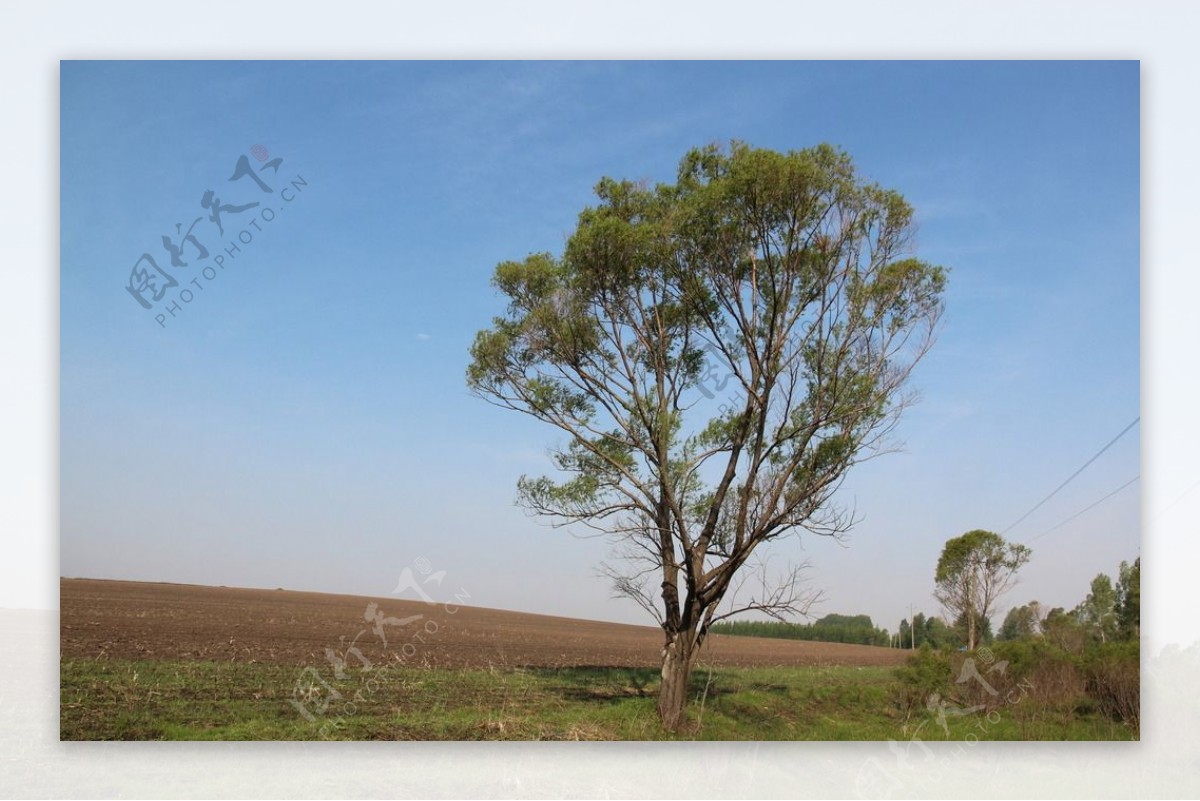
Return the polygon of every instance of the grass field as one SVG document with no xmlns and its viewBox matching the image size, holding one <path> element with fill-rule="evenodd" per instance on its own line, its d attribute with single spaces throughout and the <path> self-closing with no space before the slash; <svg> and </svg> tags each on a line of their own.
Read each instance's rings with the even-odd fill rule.
<svg viewBox="0 0 1200 801">
<path fill-rule="evenodd" d="M 346 680 L 332 685 L 342 698 L 309 706 L 311 721 L 290 703 L 298 672 L 282 666 L 231 662 L 96 660 L 73 659 L 62 662 L 61 739 L 295 740 L 299 739 L 484 740 L 900 740 L 1065 740 L 1134 739 L 1129 728 L 1085 708 L 1049 709 L 1020 701 L 992 712 L 946 718 L 947 732 L 924 709 L 905 712 L 898 700 L 901 691 L 893 670 L 874 667 L 701 668 L 694 676 L 690 727 L 674 736 L 662 733 L 655 715 L 656 672 L 647 668 L 468 669 L 379 668 L 346 674 Z"/>
<path fill-rule="evenodd" d="M 1061 740 L 1136 739 L 1137 732 L 1104 712 L 1061 673 L 1032 674 L 1037 687 L 987 673 L 1003 694 L 961 693 L 950 677 L 960 675 L 943 654 L 918 669 L 902 669 L 908 653 L 869 646 L 712 636 L 693 675 L 688 727 L 670 736 L 662 731 L 655 712 L 659 634 L 655 629 L 466 607 L 280 591 L 73 580 L 62 581 L 60 738 L 64 740 L 660 740 Z M 407 628 L 397 626 L 386 644 L 373 636 L 363 607 L 378 603 L 390 616 L 422 616 Z M 928 703 L 937 689 L 950 710 Z"/>
</svg>

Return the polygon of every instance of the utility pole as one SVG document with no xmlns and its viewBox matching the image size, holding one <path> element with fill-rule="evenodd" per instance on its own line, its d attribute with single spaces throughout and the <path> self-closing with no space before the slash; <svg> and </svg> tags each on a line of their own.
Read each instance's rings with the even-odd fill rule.
<svg viewBox="0 0 1200 801">
<path fill-rule="evenodd" d="M 910 650 L 915 650 L 915 642 L 916 638 L 915 627 L 915 622 L 913 610 L 913 605 L 910 601 L 910 616 L 909 620 L 910 626 Z"/>
</svg>

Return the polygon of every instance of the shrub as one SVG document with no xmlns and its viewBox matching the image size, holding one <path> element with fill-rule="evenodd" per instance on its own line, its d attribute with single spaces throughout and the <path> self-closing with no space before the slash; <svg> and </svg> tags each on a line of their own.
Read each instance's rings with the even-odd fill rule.
<svg viewBox="0 0 1200 801">
<path fill-rule="evenodd" d="M 899 703 L 902 710 L 908 714 L 915 708 L 923 710 L 929 697 L 934 693 L 945 693 L 953 675 L 950 652 L 934 650 L 927 644 L 923 644 L 914 655 L 908 658 L 905 666 L 896 669 L 896 676 L 900 683 Z"/>
<path fill-rule="evenodd" d="M 997 663 L 1005 663 L 1005 691 L 1015 688 L 1027 695 L 1039 706 L 1044 708 L 1055 707 L 1070 708 L 1076 705 L 1085 688 L 1077 656 L 1053 643 L 1042 639 L 1028 639 L 997 644 L 992 650 Z"/>
<path fill-rule="evenodd" d="M 1089 649 L 1084 658 L 1083 671 L 1088 695 L 1094 700 L 1099 711 L 1131 727 L 1135 733 L 1140 731 L 1140 647 L 1136 641 L 1102 643 Z"/>
<path fill-rule="evenodd" d="M 1136 734 L 1140 728 L 1140 684 L 1138 642 L 1114 642 L 1092 645 L 1077 655 L 1054 643 L 1040 638 L 997 643 L 990 648 L 971 653 L 936 651 L 925 645 L 895 673 L 899 683 L 898 704 L 906 715 L 923 708 L 934 694 L 962 709 L 995 709 L 1008 706 L 1018 719 L 1035 721 L 1048 715 L 1069 718 L 1094 711 L 1130 727 Z"/>
</svg>

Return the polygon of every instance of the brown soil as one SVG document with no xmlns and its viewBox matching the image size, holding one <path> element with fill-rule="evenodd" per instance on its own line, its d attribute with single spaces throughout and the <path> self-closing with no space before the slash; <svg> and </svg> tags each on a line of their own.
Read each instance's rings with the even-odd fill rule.
<svg viewBox="0 0 1200 801">
<path fill-rule="evenodd" d="M 358 665 L 356 647 L 366 660 L 441 667 L 573 667 L 577 666 L 658 667 L 662 637 L 658 628 L 555 617 L 465 606 L 451 602 L 432 605 L 418 601 L 303 592 L 84 579 L 61 579 L 61 658 L 180 659 L 306 665 L 327 661 L 327 649 L 352 668 Z M 714 635 L 706 644 L 700 663 L 718 666 L 768 666 L 801 665 L 884 666 L 903 663 L 906 652 L 880 647 Z M 384 621 L 385 646 L 365 612 L 373 602 L 384 617 L 405 623 Z"/>
</svg>

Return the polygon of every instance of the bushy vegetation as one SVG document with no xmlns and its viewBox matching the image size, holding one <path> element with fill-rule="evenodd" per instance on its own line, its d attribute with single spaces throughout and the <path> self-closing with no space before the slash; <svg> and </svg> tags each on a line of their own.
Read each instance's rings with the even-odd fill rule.
<svg viewBox="0 0 1200 801">
<path fill-rule="evenodd" d="M 909 660 L 904 667 L 897 668 L 895 672 L 900 684 L 897 700 L 902 710 L 909 716 L 914 710 L 923 708 L 932 695 L 944 692 L 952 680 L 954 674 L 952 664 L 951 651 L 935 649 L 925 643 Z"/>
<path fill-rule="evenodd" d="M 712 633 L 746 636 L 882 646 L 887 647 L 891 641 L 887 630 L 876 628 L 869 615 L 855 615 L 829 614 L 810 624 L 795 624 L 778 621 L 728 621 L 715 624 L 712 628 Z"/>
<path fill-rule="evenodd" d="M 896 703 L 909 720 L 931 719 L 944 723 L 946 719 L 981 714 L 991 721 L 998 714 L 1007 715 L 1032 739 L 1042 739 L 1047 726 L 1056 728 L 1076 720 L 1101 719 L 1135 739 L 1140 731 L 1139 649 L 1137 642 L 1091 644 L 1076 654 L 1044 638 L 999 642 L 971 653 L 923 646 L 895 673 L 899 683 Z"/>
<path fill-rule="evenodd" d="M 1043 639 L 1068 652 L 1078 654 L 1091 645 L 1135 641 L 1140 637 L 1140 557 L 1132 564 L 1121 562 L 1116 583 L 1106 574 L 1098 574 L 1090 584 L 1090 590 L 1082 602 L 1069 611 L 1062 607 L 1047 610 L 1035 601 L 1010 609 L 1001 627 L 998 639 L 1005 641 Z"/>
<path fill-rule="evenodd" d="M 970 652 L 959 648 L 959 642 L 925 642 L 904 667 L 897 669 L 899 708 L 912 720 L 927 716 L 945 727 L 947 719 L 981 712 L 991 717 L 1005 710 L 1035 740 L 1046 722 L 1091 718 L 1104 719 L 1136 739 L 1140 730 L 1140 559 L 1131 564 L 1122 562 L 1116 583 L 1102 573 L 1092 581 L 1086 598 L 1073 609 L 1045 609 L 1035 601 L 1009 610 L 995 642 Z M 919 636 L 928 621 L 916 615 L 914 628 Z M 960 637 L 964 622 L 960 619 L 952 631 Z M 983 628 L 983 643 L 990 641 L 990 630 Z M 910 633 L 907 626 L 901 626 L 901 639 Z"/>
<path fill-rule="evenodd" d="M 1085 652 L 1082 667 L 1088 697 L 1094 700 L 1102 713 L 1124 722 L 1136 732 L 1140 730 L 1140 649 L 1137 641 L 1124 641 L 1094 646 Z"/>
<path fill-rule="evenodd" d="M 894 668 L 834 666 L 697 669 L 690 684 L 688 722 L 677 732 L 665 732 L 658 722 L 654 703 L 660 680 L 658 669 L 608 667 L 479 669 L 397 668 L 309 721 L 288 703 L 297 674 L 294 666 L 237 662 L 95 659 L 67 659 L 62 662 L 60 730 L 63 740 L 584 740 L 846 740 L 963 739 L 1124 740 L 1135 735 L 1128 727 L 1113 723 L 1096 703 L 1082 703 L 1065 713 L 1044 714 L 1032 702 L 1013 705 L 1014 714 L 990 714 L 987 710 L 945 718 L 945 730 L 928 713 L 924 691 L 954 692 L 962 654 L 925 649 L 909 680 L 897 679 Z M 915 698 L 909 709 L 897 702 L 904 692 Z"/>
</svg>

